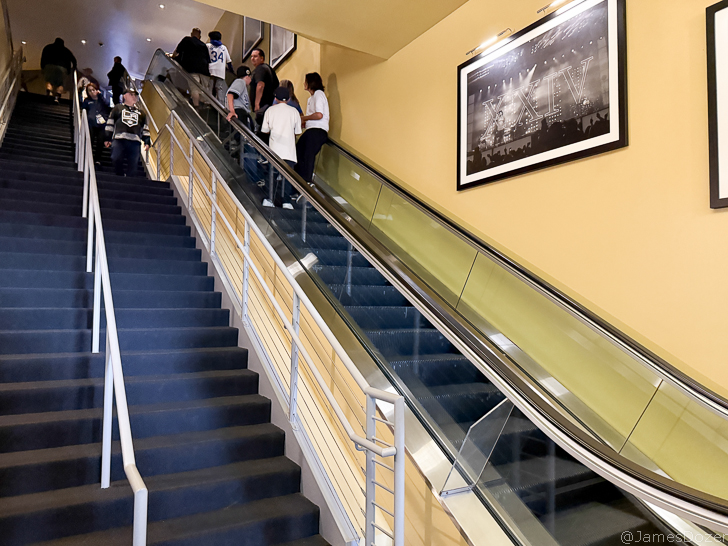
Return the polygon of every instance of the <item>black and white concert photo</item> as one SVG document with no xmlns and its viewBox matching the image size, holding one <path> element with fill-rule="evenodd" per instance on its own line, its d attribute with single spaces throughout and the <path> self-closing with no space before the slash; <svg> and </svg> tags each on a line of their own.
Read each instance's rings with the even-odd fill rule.
<svg viewBox="0 0 728 546">
<path fill-rule="evenodd" d="M 620 140 L 619 122 L 614 111 L 619 109 L 619 93 L 614 93 L 621 75 L 611 65 L 618 56 L 610 55 L 610 48 L 617 49 L 616 32 L 610 37 L 610 26 L 616 19 L 609 13 L 617 4 L 616 0 L 586 1 L 581 9 L 574 9 L 529 32 L 519 40 L 514 38 L 512 47 L 505 47 L 479 62 L 466 63 L 461 70 L 460 107 L 459 161 L 461 161 L 459 186 L 488 182 L 540 167 L 541 160 L 550 161 L 580 152 L 596 146 Z"/>
</svg>

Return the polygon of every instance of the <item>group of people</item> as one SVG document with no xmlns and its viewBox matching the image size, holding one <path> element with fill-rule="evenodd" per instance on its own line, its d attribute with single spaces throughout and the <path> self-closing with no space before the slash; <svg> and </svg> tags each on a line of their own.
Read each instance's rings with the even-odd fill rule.
<svg viewBox="0 0 728 546">
<path fill-rule="evenodd" d="M 214 30 L 208 33 L 209 42 L 203 42 L 201 29 L 195 27 L 189 35 L 181 39 L 172 56 L 198 84 L 229 110 L 227 120 L 237 118 L 250 129 L 257 132 L 275 153 L 292 167 L 307 182 L 312 182 L 316 156 L 328 138 L 329 122 L 329 107 L 321 77 L 317 72 L 306 74 L 303 87 L 310 94 L 304 111 L 296 96 L 293 82 L 287 80 L 279 81 L 274 69 L 266 62 L 265 53 L 261 48 L 254 49 L 249 57 L 252 68 L 242 64 L 235 72 L 236 79 L 227 87 L 225 77 L 227 71 L 233 72 L 232 60 L 219 32 Z M 198 109 L 202 108 L 200 93 L 194 89 L 189 93 L 193 106 Z M 285 200 L 289 193 L 287 185 L 284 181 L 280 192 L 284 199 L 282 205 L 288 208 L 292 205 Z M 274 206 L 273 202 L 266 198 L 264 206 Z"/>
<path fill-rule="evenodd" d="M 116 175 L 136 176 L 142 147 L 148 148 L 151 142 L 145 114 L 137 105 L 138 91 L 132 87 L 125 87 L 125 69 L 119 56 L 114 58 L 114 66 L 108 74 L 114 105 L 112 110 L 103 97 L 98 81 L 93 78 L 91 69 L 85 69 L 79 72 L 79 86 L 76 90 L 82 102 L 82 109 L 86 111 L 92 142 L 95 163 L 99 167 L 103 147 L 111 148 L 111 160 Z M 57 37 L 54 42 L 44 47 L 41 57 L 41 66 L 46 84 L 46 93 L 54 98 L 57 103 L 64 91 L 68 76 L 78 70 L 76 57 L 65 45 L 63 39 Z"/>
<path fill-rule="evenodd" d="M 235 70 L 236 78 L 228 88 L 225 77 L 227 71 L 233 72 L 232 59 L 219 31 L 210 31 L 208 43 L 203 42 L 201 30 L 195 27 L 176 47 L 173 57 L 199 85 L 229 109 L 228 121 L 236 117 L 252 130 L 257 131 L 275 153 L 300 175 L 308 184 L 312 182 L 316 156 L 328 139 L 329 121 L 329 106 L 321 76 L 315 72 L 304 75 L 304 89 L 309 95 L 304 111 L 296 95 L 293 82 L 287 80 L 279 81 L 274 69 L 266 62 L 264 50 L 257 48 L 253 50 L 249 58 L 253 68 L 244 65 Z M 120 57 L 115 57 L 113 67 L 108 75 L 115 107 L 110 110 L 89 70 L 83 72 L 79 91 L 83 99 L 82 108 L 87 111 L 97 165 L 104 146 L 112 148 L 112 163 L 117 174 L 135 175 L 142 143 L 146 148 L 150 145 L 146 116 L 137 106 L 138 94 L 135 88 L 125 88 L 125 70 Z M 59 100 L 66 77 L 77 69 L 76 59 L 60 39 L 44 48 L 41 64 L 47 84 L 47 91 Z M 193 89 L 191 96 L 193 106 L 200 108 L 200 94 Z M 284 199 L 290 194 L 284 181 L 281 191 L 286 208 L 293 206 Z M 265 206 L 274 206 L 272 202 L 266 199 Z"/>
</svg>

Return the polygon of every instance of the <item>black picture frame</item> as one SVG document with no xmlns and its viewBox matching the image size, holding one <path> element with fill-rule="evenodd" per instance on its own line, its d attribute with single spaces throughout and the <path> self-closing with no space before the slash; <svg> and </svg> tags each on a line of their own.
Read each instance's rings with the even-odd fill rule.
<svg viewBox="0 0 728 546">
<path fill-rule="evenodd" d="M 244 63 L 252 52 L 263 40 L 263 22 L 259 20 L 253 19 L 248 17 L 244 17 L 243 22 L 243 54 L 242 59 Z"/>
<path fill-rule="evenodd" d="M 461 191 L 628 146 L 626 39 L 626 0 L 580 0 L 557 10 L 510 37 L 494 48 L 488 49 L 458 67 L 457 190 Z M 548 56 L 557 51 L 566 59 L 566 53 L 578 58 L 576 49 L 578 32 L 566 32 L 592 16 L 596 25 L 605 30 L 607 67 L 604 69 L 604 44 L 586 46 L 599 50 L 598 64 L 598 83 L 602 88 L 592 103 L 583 93 L 593 58 L 586 58 L 572 71 L 572 66 L 554 71 L 533 63 L 535 55 L 544 55 L 547 48 L 569 48 L 564 53 L 559 49 L 549 49 Z M 477 118 L 474 85 L 483 87 L 492 79 L 493 91 L 487 89 L 486 93 L 495 93 L 498 83 L 493 79 L 512 72 L 518 78 L 522 72 L 532 84 L 519 87 L 503 80 L 504 87 L 512 89 L 500 96 L 495 109 L 493 99 L 478 104 L 482 111 L 482 126 L 476 123 Z M 546 111 L 534 107 L 531 97 L 540 82 L 545 82 L 548 106 Z M 561 142 L 547 149 L 546 129 L 558 122 L 562 130 Z M 556 106 L 557 97 L 568 94 L 571 89 L 574 103 L 562 110 L 561 101 Z M 563 121 L 559 117 L 569 109 L 582 113 Z M 560 43 L 550 37 L 559 33 L 573 41 Z M 566 91 L 553 91 L 559 80 L 564 80 Z M 509 118 L 503 112 L 512 105 L 510 112 L 521 112 Z M 511 100 L 501 109 L 501 98 L 507 99 L 510 94 Z M 483 131 L 474 149 L 475 137 L 482 127 Z M 573 129 L 573 123 L 577 123 L 577 129 L 568 135 L 566 129 Z M 506 132 L 516 135 L 508 142 Z M 552 58 L 557 67 L 559 62 L 555 53 Z M 483 89 L 478 89 L 477 95 L 481 101 Z M 607 90 L 603 90 L 606 70 Z M 537 73 L 546 76 L 533 80 Z M 593 131 L 595 118 L 599 122 Z M 582 28 L 589 30 L 585 21 Z M 584 128 L 588 117 L 590 125 Z M 498 131 L 499 124 L 506 129 Z M 490 114 L 497 110 L 496 117 Z M 528 62 L 528 66 L 517 64 Z M 595 86 L 592 75 L 591 86 Z M 581 88 L 577 83 L 581 77 Z"/>
<path fill-rule="evenodd" d="M 270 29 L 269 47 L 270 65 L 274 69 L 287 60 L 297 48 L 297 34 L 276 25 L 271 24 Z M 276 43 L 276 38 L 282 40 L 284 38 L 290 38 L 290 44 L 280 43 Z"/>
<path fill-rule="evenodd" d="M 706 8 L 707 60 L 708 84 L 708 104 L 710 207 L 715 209 L 728 207 L 728 100 L 725 96 L 728 89 L 728 37 L 728 0 L 724 0 Z M 719 93 L 719 89 L 724 89 L 723 96 Z"/>
</svg>

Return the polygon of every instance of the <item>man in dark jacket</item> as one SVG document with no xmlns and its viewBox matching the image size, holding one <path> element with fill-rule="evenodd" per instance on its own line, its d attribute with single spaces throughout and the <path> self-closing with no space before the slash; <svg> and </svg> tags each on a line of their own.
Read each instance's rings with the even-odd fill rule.
<svg viewBox="0 0 728 546">
<path fill-rule="evenodd" d="M 201 39 L 201 31 L 198 27 L 191 30 L 191 35 L 182 39 L 176 48 L 173 57 L 192 77 L 202 88 L 206 90 L 210 89 L 210 74 L 209 70 L 210 58 L 208 47 Z M 199 106 L 199 93 L 195 88 L 191 92 L 192 100 L 195 107 Z"/>
<path fill-rule="evenodd" d="M 109 79 L 109 85 L 112 89 L 112 95 L 115 106 L 116 105 L 121 103 L 121 96 L 124 90 L 123 77 L 126 70 L 122 63 L 122 58 L 117 55 L 114 59 L 114 65 L 111 70 L 107 75 Z"/>
<path fill-rule="evenodd" d="M 95 164 L 99 166 L 102 152 L 105 140 L 105 130 L 108 114 L 108 107 L 100 93 L 98 86 L 93 83 L 89 83 L 86 87 L 87 98 L 82 102 L 82 108 L 87 111 L 90 134 L 94 148 Z"/>
<path fill-rule="evenodd" d="M 145 150 L 149 148 L 150 142 L 150 135 L 145 114 L 137 107 L 138 93 L 136 89 L 130 88 L 125 91 L 122 97 L 122 103 L 114 107 L 106 123 L 106 147 L 112 147 L 111 159 L 116 174 L 120 176 L 124 175 L 124 159 L 127 163 L 126 176 L 136 176 L 141 152 L 141 143 L 145 145 Z"/>
<path fill-rule="evenodd" d="M 64 90 L 65 79 L 77 66 L 76 58 L 70 50 L 65 47 L 64 42 L 61 38 L 56 38 L 54 43 L 46 45 L 42 51 L 41 62 L 41 69 L 43 70 L 48 95 L 55 95 L 55 101 L 57 102 Z"/>
</svg>

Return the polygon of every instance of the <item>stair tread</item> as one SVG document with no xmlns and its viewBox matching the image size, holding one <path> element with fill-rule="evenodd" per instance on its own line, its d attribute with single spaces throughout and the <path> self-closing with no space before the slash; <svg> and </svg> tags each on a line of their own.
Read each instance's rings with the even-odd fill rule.
<svg viewBox="0 0 728 546">
<path fill-rule="evenodd" d="M 186 445 L 204 442 L 253 437 L 265 434 L 283 434 L 279 428 L 269 423 L 229 427 L 203 431 L 195 431 L 163 436 L 135 439 L 135 452 L 166 447 L 175 447 L 182 450 Z M 81 458 L 98 457 L 101 452 L 101 443 L 90 443 L 43 449 L 4 453 L 0 453 L 0 470 L 17 467 L 62 460 L 71 460 Z M 112 453 L 121 453 L 120 441 L 113 441 L 112 446 Z"/>
<path fill-rule="evenodd" d="M 227 378 L 243 376 L 256 376 L 255 372 L 244 368 L 235 370 L 210 370 L 198 372 L 158 375 L 148 375 L 142 376 L 136 375 L 123 377 L 127 386 L 145 382 L 172 381 L 178 379 Z M 43 390 L 47 389 L 91 386 L 103 384 L 104 378 L 93 378 L 39 381 L 27 382 L 0 383 L 0 393 L 11 391 L 20 391 Z"/>
<path fill-rule="evenodd" d="M 16 516 L 24 513 L 40 511 L 92 502 L 110 502 L 117 498 L 132 497 L 132 492 L 127 480 L 120 480 L 111 483 L 108 489 L 101 489 L 98 484 L 93 484 L 15 496 L 0 498 L 0 517 Z M 150 494 L 158 491 L 173 490 L 196 485 L 243 478 L 261 473 L 285 472 L 297 468 L 297 464 L 282 456 L 265 459 L 256 459 L 219 466 L 170 474 L 155 475 L 143 478 Z"/>
<path fill-rule="evenodd" d="M 248 395 L 229 396 L 148 404 L 128 405 L 130 415 L 178 410 L 205 408 L 258 403 L 269 400 L 258 394 L 246 394 Z M 56 411 L 50 411 L 35 413 L 4 415 L 0 416 L 0 427 L 8 427 L 21 425 L 67 421 L 97 418 L 101 417 L 103 408 L 89 408 L 83 409 Z"/>
<path fill-rule="evenodd" d="M 193 540 L 197 537 L 204 539 L 205 534 L 218 529 L 242 529 L 258 521 L 275 520 L 271 527 L 278 527 L 286 524 L 284 519 L 317 512 L 316 506 L 299 494 L 295 494 L 256 501 L 241 505 L 236 505 L 212 512 L 208 512 L 157 522 L 149 522 L 147 544 L 152 545 L 172 540 Z M 105 531 L 39 543 L 34 546 L 68 546 L 72 545 L 85 546 L 103 544 L 107 546 L 127 546 L 131 541 L 132 527 L 125 527 Z"/>
</svg>

